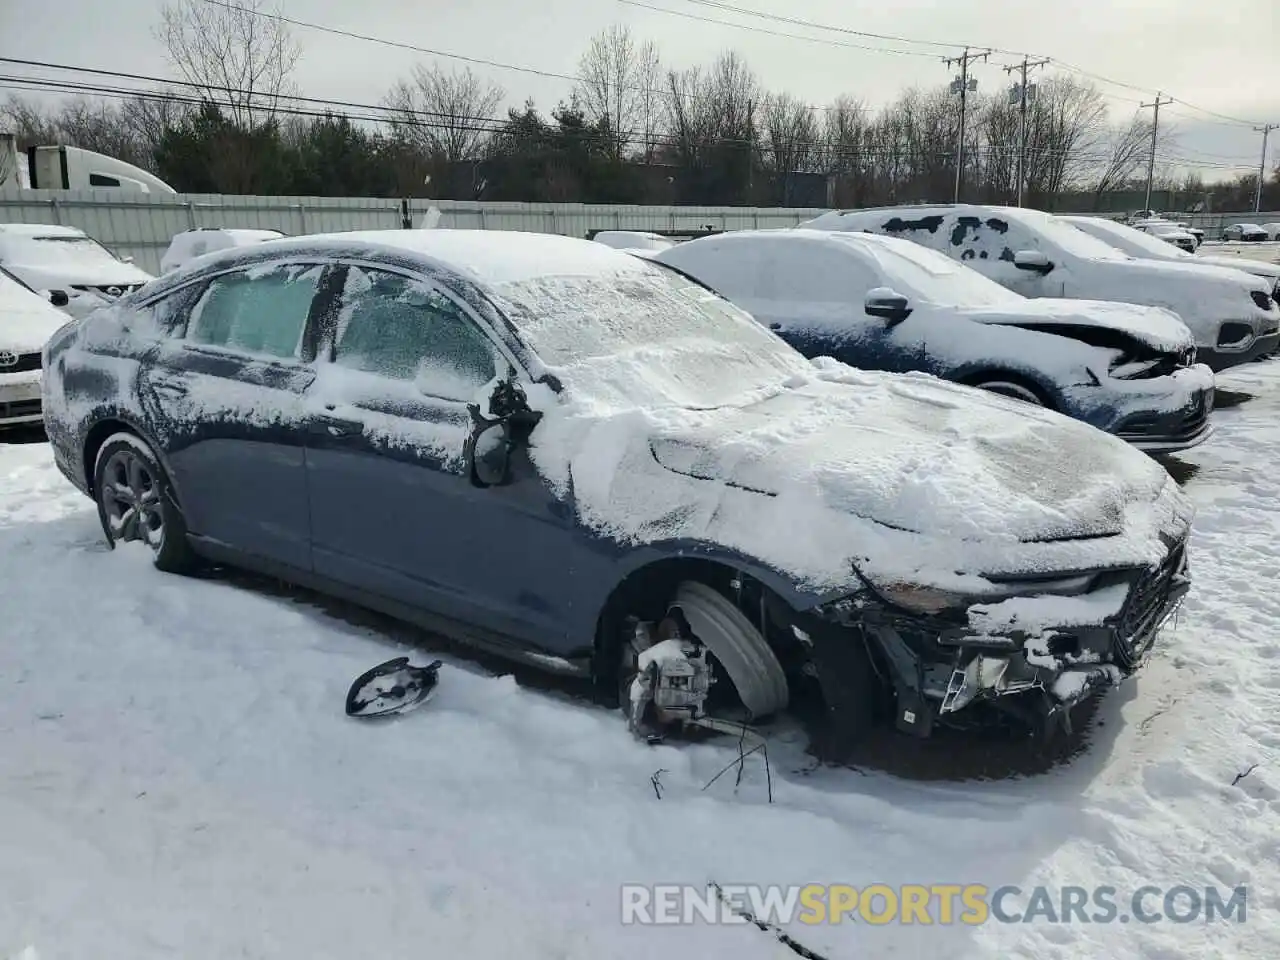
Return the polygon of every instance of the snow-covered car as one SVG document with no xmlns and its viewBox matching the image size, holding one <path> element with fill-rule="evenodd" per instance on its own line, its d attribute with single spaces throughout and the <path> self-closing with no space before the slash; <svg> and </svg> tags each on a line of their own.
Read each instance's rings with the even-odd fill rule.
<svg viewBox="0 0 1280 960">
<path fill-rule="evenodd" d="M 73 317 L 80 317 L 143 285 L 153 277 L 128 261 L 119 259 L 80 229 L 44 224 L 0 223 L 0 264 L 32 289 L 63 293 L 69 301 L 61 308 Z"/>
<path fill-rule="evenodd" d="M 858 371 L 830 359 L 811 362 L 729 302 L 674 270 L 582 239 L 504 231 L 394 231 L 293 238 L 208 256 L 60 332 L 45 349 L 46 426 L 59 470 L 97 503 L 107 537 L 149 545 L 158 568 L 183 571 L 202 558 L 245 566 L 346 597 L 541 666 L 583 676 L 618 694 L 635 730 L 663 729 L 719 709 L 762 720 L 801 700 L 824 705 L 833 743 L 853 738 L 875 720 L 880 688 L 890 693 L 898 727 L 923 735 L 961 710 L 973 721 L 984 702 L 1052 729 L 1083 697 L 1134 672 L 1189 586 L 1185 552 L 1193 509 L 1163 467 L 1118 439 L 1056 413 L 930 377 Z"/>
<path fill-rule="evenodd" d="M 1238 223 L 1227 226 L 1222 232 L 1222 241 L 1262 242 L 1269 239 L 1269 235 L 1263 227 L 1250 223 Z"/>
<path fill-rule="evenodd" d="M 160 262 L 161 273 L 170 272 L 190 260 L 209 252 L 254 244 L 284 237 L 280 231 L 265 229 L 231 228 L 195 228 L 178 234 L 173 237 Z"/>
<path fill-rule="evenodd" d="M 1152 219 L 1134 222 L 1133 227 L 1138 230 L 1155 237 L 1164 242 L 1188 253 L 1195 253 L 1198 246 L 1196 236 L 1175 222 L 1161 219 Z"/>
<path fill-rule="evenodd" d="M 15 426 L 38 423 L 42 420 L 41 395 L 41 356 L 43 348 L 51 336 L 68 321 L 67 316 L 32 289 L 0 268 L 0 430 Z"/>
<path fill-rule="evenodd" d="M 1280 302 L 1280 265 L 1246 257 L 1193 255 L 1177 249 L 1145 232 L 1105 218 L 1097 217 L 1060 215 L 1058 218 L 1113 246 L 1126 255 L 1141 259 L 1165 260 L 1183 264 L 1203 264 L 1228 269 L 1234 269 L 1262 278 L 1272 287 L 1272 299 Z"/>
<path fill-rule="evenodd" d="M 596 242 L 604 244 L 613 248 L 630 252 L 647 251 L 661 251 L 677 245 L 675 241 L 656 233 L 633 231 L 600 231 L 591 238 Z"/>
<path fill-rule="evenodd" d="M 1271 287 L 1261 279 L 1204 264 L 1137 260 L 1048 213 L 1023 208 L 971 205 L 924 205 L 827 212 L 800 226 L 839 231 L 859 231 L 903 237 L 946 254 L 1024 296 L 1103 300 L 1161 307 L 1175 312 L 1195 335 L 1198 358 L 1216 371 L 1273 354 L 1280 345 L 1280 309 L 1270 296 Z"/>
<path fill-rule="evenodd" d="M 1262 229 L 1266 232 L 1268 241 L 1280 241 L 1280 222 L 1270 222 L 1262 225 Z"/>
<path fill-rule="evenodd" d="M 729 299 L 808 357 L 830 356 L 855 368 L 901 372 L 922 371 L 1056 410 L 1114 434 L 1149 452 L 1168 453 L 1197 445 L 1209 435 L 1215 375 L 1206 365 L 1194 363 L 1194 338 L 1179 318 L 1165 309 L 1118 303 L 1025 298 L 935 251 L 901 239 L 869 234 L 793 229 L 732 232 L 690 241 L 656 255 L 654 259 L 684 272 Z"/>
</svg>

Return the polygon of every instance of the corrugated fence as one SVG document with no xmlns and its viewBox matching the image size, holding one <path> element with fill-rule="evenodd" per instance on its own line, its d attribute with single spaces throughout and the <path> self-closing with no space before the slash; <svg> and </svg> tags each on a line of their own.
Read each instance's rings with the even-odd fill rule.
<svg viewBox="0 0 1280 960">
<path fill-rule="evenodd" d="M 823 208 L 782 208 L 651 206 L 412 200 L 373 198 L 276 197 L 187 194 L 165 197 L 121 194 L 115 191 L 85 191 L 0 190 L 0 222 L 50 223 L 78 227 L 122 256 L 132 256 L 143 269 L 158 273 L 160 258 L 174 234 L 196 227 L 269 228 L 292 234 L 403 227 L 406 216 L 417 227 L 432 208 L 440 210 L 440 227 L 531 231 L 582 236 L 593 230 L 681 230 L 708 227 L 725 230 L 788 227 L 823 212 Z M 1215 238 L 1226 224 L 1236 222 L 1280 222 L 1279 213 L 1190 215 L 1189 220 Z"/>
</svg>

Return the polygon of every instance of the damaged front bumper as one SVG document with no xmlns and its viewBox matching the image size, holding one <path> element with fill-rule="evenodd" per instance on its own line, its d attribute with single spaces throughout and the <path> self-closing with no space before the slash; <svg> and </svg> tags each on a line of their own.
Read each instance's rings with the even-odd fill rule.
<svg viewBox="0 0 1280 960">
<path fill-rule="evenodd" d="M 1117 571 L 1091 592 L 1096 597 L 1107 591 L 1117 598 L 1114 612 L 1098 617 L 1067 613 L 1055 627 L 1022 633 L 1013 622 L 994 628 L 973 613 L 984 605 L 971 606 L 967 622 L 904 613 L 877 602 L 838 601 L 809 616 L 824 621 L 824 628 L 811 628 L 809 648 L 820 681 L 825 670 L 838 670 L 846 660 L 837 649 L 857 640 L 855 632 L 877 653 L 876 660 L 895 693 L 897 729 L 926 738 L 937 724 L 961 724 L 981 704 L 1014 717 L 1045 734 L 1070 727 L 1070 710 L 1099 690 L 1116 684 L 1143 666 L 1161 630 L 1175 614 L 1190 587 L 1185 542 L 1176 545 L 1159 567 L 1139 571 Z"/>
</svg>

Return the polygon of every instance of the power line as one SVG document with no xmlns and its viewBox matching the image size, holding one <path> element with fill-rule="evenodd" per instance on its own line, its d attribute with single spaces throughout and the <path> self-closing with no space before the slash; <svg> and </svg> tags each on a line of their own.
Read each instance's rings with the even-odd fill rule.
<svg viewBox="0 0 1280 960">
<path fill-rule="evenodd" d="M 903 56 L 921 57 L 933 60 L 937 59 L 936 54 L 896 48 L 871 46 L 777 31 L 763 27 L 737 23 L 722 19 L 669 9 L 634 0 L 617 0 L 618 3 L 695 21 L 724 26 L 754 33 L 848 49 Z"/>
<path fill-rule="evenodd" d="M 1062 68 L 1093 79 L 1099 82 L 1145 94 L 1153 93 L 1150 89 L 1115 79 L 1077 66 L 1060 59 L 1023 51 L 1018 51 L 972 43 L 948 42 L 854 30 L 849 28 L 740 7 L 720 0 L 686 0 L 686 2 L 740 14 L 745 16 L 806 27 L 812 29 L 901 43 L 915 44 L 954 49 L 982 46 L 991 52 L 1018 57 L 1028 57 L 1049 59 Z M 1246 120 L 1200 107 L 1185 100 L 1177 99 L 1178 103 L 1190 109 L 1231 122 L 1248 126 L 1256 122 Z"/>
</svg>

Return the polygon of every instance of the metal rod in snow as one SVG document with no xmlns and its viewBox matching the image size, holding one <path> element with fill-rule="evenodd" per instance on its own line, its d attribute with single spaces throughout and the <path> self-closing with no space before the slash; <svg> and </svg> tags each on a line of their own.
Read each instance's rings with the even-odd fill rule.
<svg viewBox="0 0 1280 960">
<path fill-rule="evenodd" d="M 1156 100 L 1152 103 L 1141 104 L 1142 109 L 1154 107 L 1153 125 L 1149 161 L 1144 210 L 1151 210 L 1151 199 L 1157 143 L 1160 106 L 1169 104 L 1173 102 L 1172 98 L 1162 98 L 1162 92 L 1158 92 Z"/>
<path fill-rule="evenodd" d="M 1258 179 L 1256 187 L 1254 213 L 1260 213 L 1261 209 L 1262 190 L 1265 177 L 1265 173 L 1269 133 L 1280 125 L 1274 124 L 1267 124 L 1262 127 L 1254 127 L 1255 131 L 1263 133 L 1262 149 L 1260 161 Z"/>
</svg>

